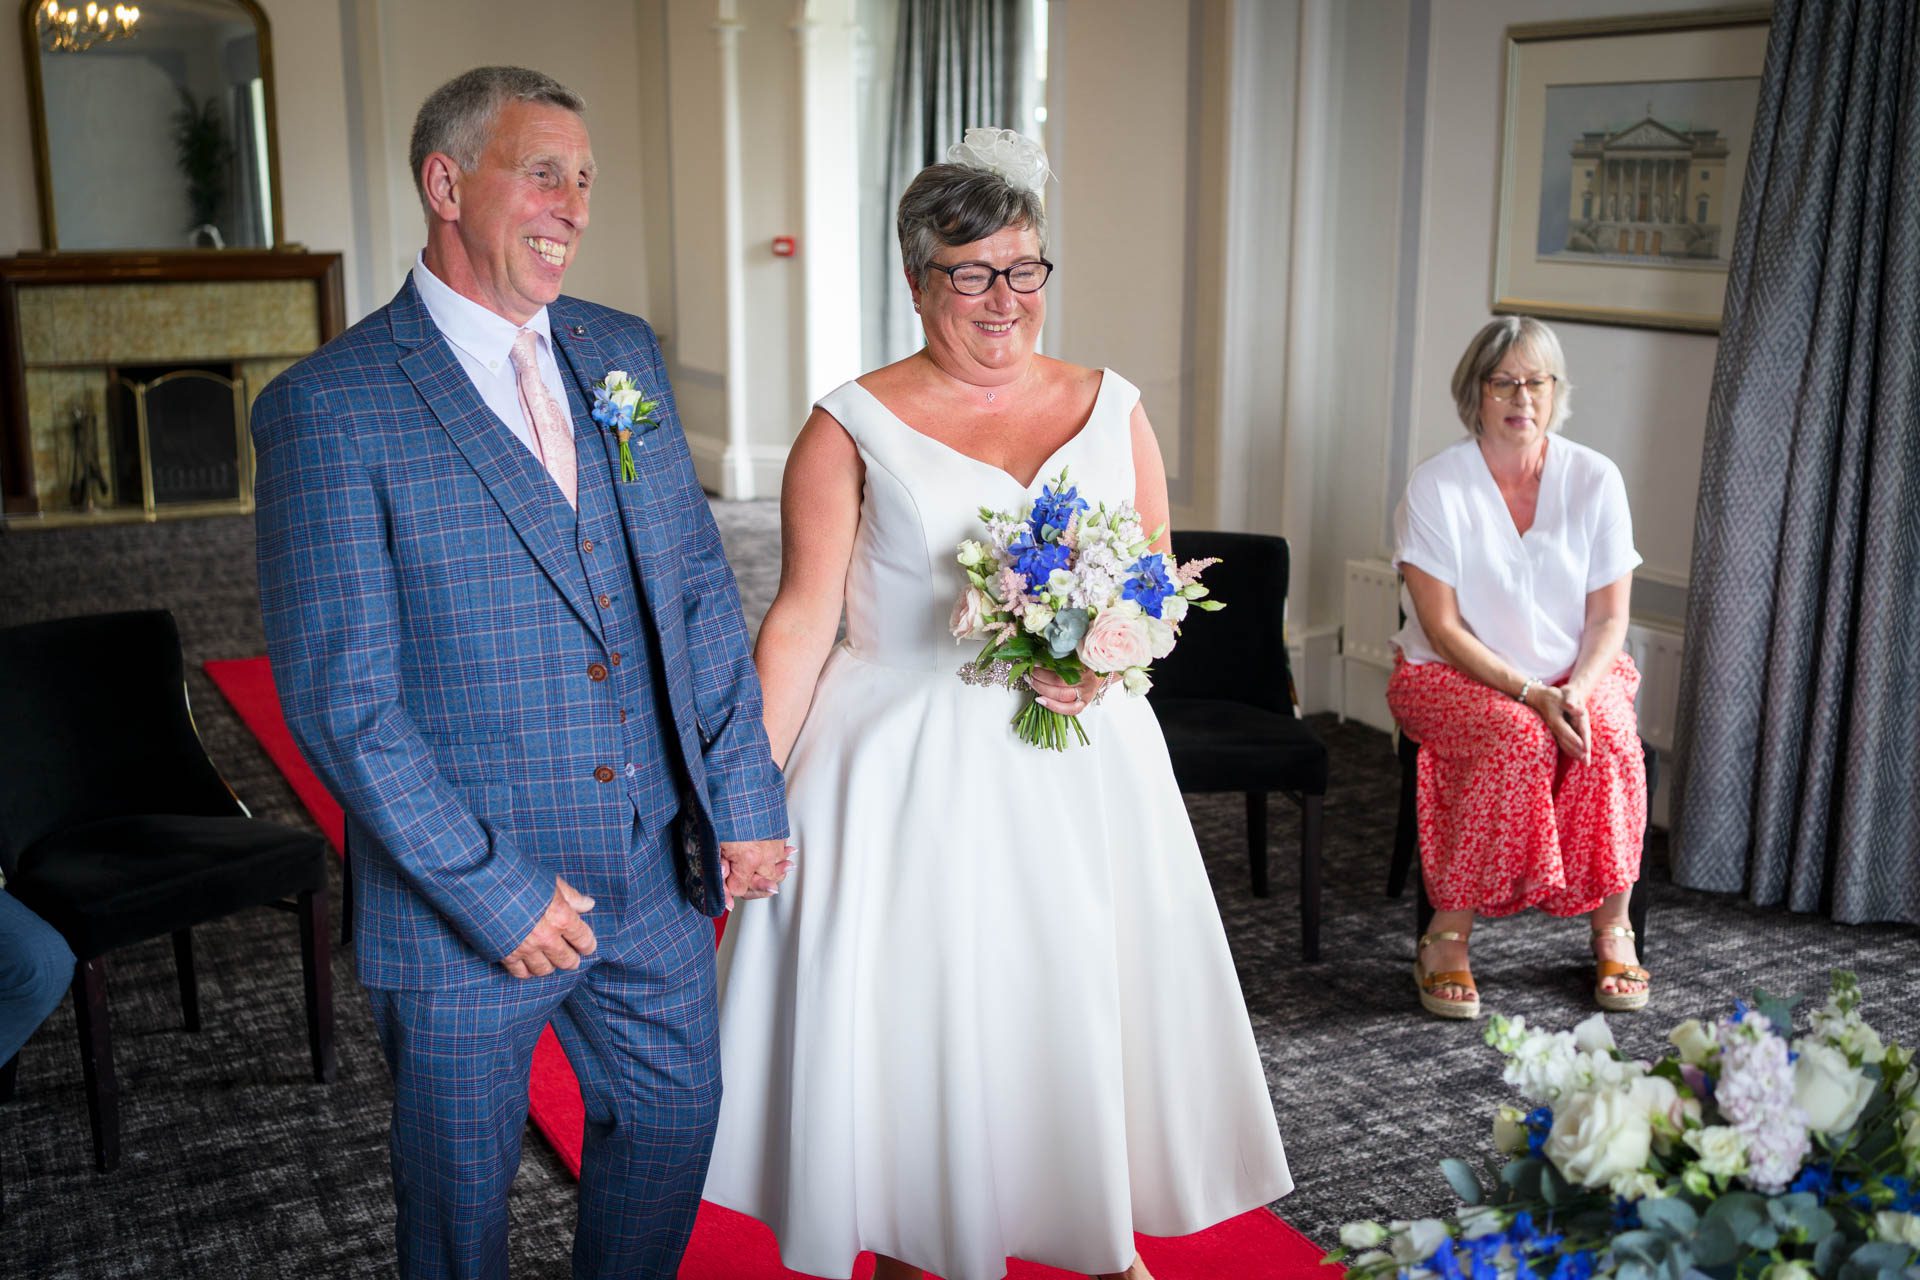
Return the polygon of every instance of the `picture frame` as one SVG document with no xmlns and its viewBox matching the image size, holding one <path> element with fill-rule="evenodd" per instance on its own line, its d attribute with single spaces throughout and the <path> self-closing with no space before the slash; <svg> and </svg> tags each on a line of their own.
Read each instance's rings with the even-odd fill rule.
<svg viewBox="0 0 1920 1280">
<path fill-rule="evenodd" d="M 1515 26 L 1507 30 L 1492 311 L 1595 323 L 1712 333 L 1719 330 L 1771 16 L 1767 5 Z"/>
</svg>

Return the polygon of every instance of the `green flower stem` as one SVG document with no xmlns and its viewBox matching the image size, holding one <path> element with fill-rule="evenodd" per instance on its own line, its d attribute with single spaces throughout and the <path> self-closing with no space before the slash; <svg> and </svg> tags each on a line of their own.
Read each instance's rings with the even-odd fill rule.
<svg viewBox="0 0 1920 1280">
<path fill-rule="evenodd" d="M 1076 740 L 1081 745 L 1090 745 L 1090 739 L 1076 717 L 1065 716 L 1042 707 L 1036 702 L 1028 702 L 1011 722 L 1017 735 L 1024 741 L 1032 745 L 1057 751 L 1064 751 Z M 1073 738 L 1067 734 L 1070 725 Z"/>
</svg>

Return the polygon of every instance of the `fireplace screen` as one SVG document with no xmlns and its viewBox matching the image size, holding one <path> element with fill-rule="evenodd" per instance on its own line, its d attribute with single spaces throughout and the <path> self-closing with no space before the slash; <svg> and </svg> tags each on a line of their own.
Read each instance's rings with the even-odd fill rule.
<svg viewBox="0 0 1920 1280">
<path fill-rule="evenodd" d="M 245 386 L 232 367 L 211 366 L 121 367 L 115 371 L 114 482 L 119 505 L 140 504 L 151 516 L 162 509 L 238 503 L 250 506 L 251 480 L 245 418 Z"/>
</svg>

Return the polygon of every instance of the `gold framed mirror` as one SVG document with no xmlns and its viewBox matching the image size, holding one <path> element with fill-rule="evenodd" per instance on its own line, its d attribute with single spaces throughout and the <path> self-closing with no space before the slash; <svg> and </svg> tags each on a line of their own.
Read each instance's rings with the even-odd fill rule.
<svg viewBox="0 0 1920 1280">
<path fill-rule="evenodd" d="M 44 244 L 48 251 L 118 251 L 279 247 L 283 239 L 269 22 L 255 0 L 144 0 L 136 4 L 73 0 L 23 0 L 21 12 Z"/>
</svg>

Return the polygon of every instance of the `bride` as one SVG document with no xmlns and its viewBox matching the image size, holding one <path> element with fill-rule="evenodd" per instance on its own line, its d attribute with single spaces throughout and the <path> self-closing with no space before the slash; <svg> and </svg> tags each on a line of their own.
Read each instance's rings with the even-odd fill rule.
<svg viewBox="0 0 1920 1280">
<path fill-rule="evenodd" d="M 1033 693 L 1047 709 L 1081 717 L 1093 744 L 1058 753 L 1023 744 L 1008 725 L 1027 692 L 965 685 L 956 672 L 977 650 L 949 633 L 949 608 L 961 584 L 954 548 L 979 532 L 979 507 L 1022 508 L 1063 466 L 1092 502 L 1133 500 L 1149 530 L 1168 515 L 1164 465 L 1137 391 L 1118 375 L 1035 355 L 1048 282 L 1040 148 L 1010 132 L 977 130 L 914 180 L 898 206 L 900 248 L 927 345 L 917 354 L 842 386 L 818 402 L 792 449 L 783 486 L 783 577 L 755 648 L 774 758 L 785 767 L 794 840 L 806 865 L 778 897 L 739 905 L 721 946 L 721 1052 L 727 1085 L 705 1197 L 769 1223 L 790 1269 L 848 1278 L 862 1249 L 880 1255 L 875 1280 L 903 1280 L 926 1268 L 950 1280 L 998 1280 L 1009 1256 L 1093 1275 L 1143 1280 L 1132 1234 L 1185 1235 L 1287 1194 L 1292 1184 L 1234 968 L 1156 719 L 1143 700 L 1034 672 Z"/>
</svg>

